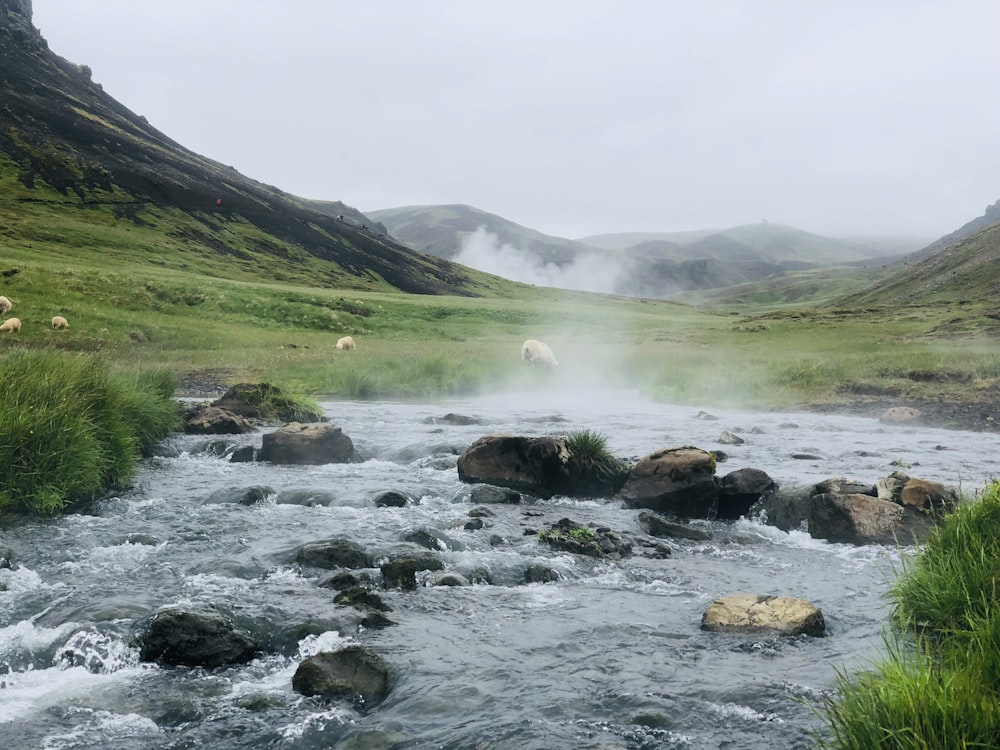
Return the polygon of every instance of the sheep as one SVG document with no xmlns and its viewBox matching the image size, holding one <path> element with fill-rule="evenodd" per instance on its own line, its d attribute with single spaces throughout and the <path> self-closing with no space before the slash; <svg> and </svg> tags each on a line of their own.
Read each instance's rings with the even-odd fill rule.
<svg viewBox="0 0 1000 750">
<path fill-rule="evenodd" d="M 53 330 L 61 330 L 68 329 L 69 327 L 67 320 L 61 316 L 53 316 L 51 323 Z"/>
<path fill-rule="evenodd" d="M 12 309 L 13 305 L 11 301 L 5 296 L 0 296 L 0 315 L 6 314 Z"/>
<path fill-rule="evenodd" d="M 336 344 L 336 349 L 341 350 L 352 350 L 356 348 L 355 342 L 352 336 L 346 336 L 339 339 Z"/>
<path fill-rule="evenodd" d="M 533 366 L 540 366 L 546 368 L 553 368 L 558 366 L 558 362 L 554 356 L 549 346 L 543 342 L 533 339 L 527 339 L 522 346 L 522 356 L 525 362 Z"/>
<path fill-rule="evenodd" d="M 0 327 L 0 332 L 5 332 L 9 331 L 14 332 L 19 332 L 21 327 L 21 322 L 19 318 L 13 317 L 5 321 Z"/>
</svg>

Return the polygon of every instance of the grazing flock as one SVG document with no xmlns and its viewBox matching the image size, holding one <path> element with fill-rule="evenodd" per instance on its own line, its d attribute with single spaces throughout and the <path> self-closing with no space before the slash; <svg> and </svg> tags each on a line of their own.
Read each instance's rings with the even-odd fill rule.
<svg viewBox="0 0 1000 750">
<path fill-rule="evenodd" d="M 22 321 L 17 317 L 9 317 L 0 324 L 0 332 L 11 332 L 16 333 L 20 331 L 22 326 Z M 52 318 L 51 325 L 54 330 L 64 330 L 70 327 L 65 317 L 56 315 Z M 13 307 L 11 300 L 5 296 L 0 295 L 0 316 L 7 315 Z"/>
<path fill-rule="evenodd" d="M 525 362 L 534 367 L 549 368 L 554 368 L 558 366 L 558 362 L 549 346 L 543 342 L 533 339 L 527 339 L 522 346 L 522 357 Z"/>
<path fill-rule="evenodd" d="M 523 343 L 521 351 L 524 362 L 533 367 L 544 369 L 552 369 L 558 367 L 559 363 L 548 344 L 535 339 L 528 339 Z M 349 335 L 338 339 L 335 346 L 336 350 L 356 350 L 356 343 L 353 337 Z"/>
<path fill-rule="evenodd" d="M 525 362 L 533 367 L 548 369 L 557 367 L 558 363 L 550 347 L 544 342 L 534 339 L 527 339 L 522 346 L 522 357 Z M 0 324 L 0 332 L 11 332 L 16 333 L 21 330 L 22 322 L 18 317 L 9 317 Z M 335 346 L 336 350 L 356 350 L 356 343 L 353 337 L 349 335 L 338 339 Z M 53 330 L 65 330 L 69 328 L 69 324 L 66 318 L 60 315 L 51 318 L 51 326 Z M 13 304 L 7 296 L 0 295 L 0 316 L 5 316 L 12 310 Z"/>
</svg>

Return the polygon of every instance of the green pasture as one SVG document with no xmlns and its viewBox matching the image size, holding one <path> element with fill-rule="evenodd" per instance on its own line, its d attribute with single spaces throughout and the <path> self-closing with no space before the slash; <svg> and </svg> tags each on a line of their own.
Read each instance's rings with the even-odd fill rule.
<svg viewBox="0 0 1000 750">
<path fill-rule="evenodd" d="M 188 372 L 219 370 L 227 381 L 264 380 L 316 397 L 423 398 L 476 394 L 522 385 L 543 376 L 520 361 L 520 344 L 528 337 L 549 342 L 561 364 L 550 376 L 568 383 L 635 388 L 658 400 L 764 409 L 853 399 L 861 395 L 934 397 L 992 387 L 1000 377 L 1000 360 L 986 319 L 955 304 L 915 309 L 842 311 L 819 308 L 789 311 L 720 312 L 661 300 L 638 300 L 497 282 L 489 297 L 444 297 L 288 283 L 263 270 L 264 281 L 140 262 L 135 252 L 124 258 L 111 251 L 52 249 L 36 240 L 31 248 L 0 242 L 0 273 L 16 268 L 18 273 L 0 277 L 0 292 L 15 303 L 11 314 L 23 320 L 20 333 L 0 334 L 0 353 L 23 348 L 50 348 L 99 354 L 118 364 L 171 370 L 181 383 Z M 335 351 L 336 339 L 350 333 L 358 343 L 355 351 Z M 51 331 L 49 320 L 58 313 L 70 321 L 69 331 Z"/>
<path fill-rule="evenodd" d="M 170 371 L 182 385 L 189 373 L 211 370 L 227 383 L 265 380 L 310 397 L 437 398 L 515 388 L 543 378 L 566 383 L 634 388 L 657 400 L 705 405 L 780 408 L 881 396 L 944 398 L 994 387 L 1000 377 L 1000 360 L 994 343 L 1000 324 L 987 303 L 958 299 L 927 304 L 835 308 L 829 304 L 829 286 L 796 297 L 798 307 L 767 295 L 719 308 L 564 291 L 519 284 L 473 271 L 475 297 L 401 295 L 375 275 L 359 277 L 261 232 L 238 217 L 184 212 L 95 188 L 64 194 L 38 180 L 30 190 L 22 183 L 18 166 L 0 154 L 0 294 L 10 298 L 23 325 L 20 333 L 0 334 L 0 352 L 44 348 L 96 354 L 117 365 Z M 520 344 L 529 336 L 549 342 L 561 364 L 556 373 L 535 373 L 520 360 Z M 335 351 L 336 339 L 349 333 L 358 341 L 356 351 Z M 51 331 L 52 315 L 67 317 L 70 330 Z"/>
</svg>

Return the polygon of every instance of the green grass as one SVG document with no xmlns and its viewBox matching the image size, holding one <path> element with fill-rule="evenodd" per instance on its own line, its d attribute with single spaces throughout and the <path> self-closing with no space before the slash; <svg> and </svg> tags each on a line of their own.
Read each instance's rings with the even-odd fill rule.
<svg viewBox="0 0 1000 750">
<path fill-rule="evenodd" d="M 230 382 L 263 381 L 318 398 L 438 398 L 536 386 L 542 376 L 525 371 L 519 348 L 525 338 L 541 338 L 552 346 L 561 364 L 554 383 L 634 388 L 656 400 L 711 406 L 790 408 L 807 403 L 853 401 L 860 397 L 941 398 L 986 393 L 1000 384 L 1000 357 L 994 349 L 1000 321 L 991 310 L 993 296 L 952 295 L 918 307 L 902 303 L 835 309 L 815 305 L 828 297 L 829 287 L 778 305 L 764 299 L 715 310 L 657 300 L 640 300 L 531 287 L 475 273 L 479 298 L 402 295 L 374 276 L 359 277 L 266 234 L 241 219 L 134 202 L 126 195 L 98 190 L 83 197 L 59 192 L 38 179 L 30 191 L 18 180 L 18 166 L 0 154 L 0 275 L 0 293 L 11 298 L 24 325 L 20 334 L 0 335 L 0 354 L 19 349 L 55 349 L 96 354 L 118 365 L 169 370 L 181 383 L 188 372 L 218 370 Z M 350 334 L 359 342 L 356 352 L 335 351 L 336 338 Z M 70 320 L 69 331 L 52 332 L 48 323 L 56 313 Z"/>
<path fill-rule="evenodd" d="M 1000 360 L 988 330 L 960 336 L 935 333 L 957 310 L 833 313 L 813 311 L 738 317 L 662 301 L 647 301 L 522 287 L 502 296 L 481 298 L 437 297 L 224 278 L 184 270 L 110 262 L 90 255 L 73 260 L 4 246 L 0 236 L 0 273 L 9 265 L 20 273 L 0 280 L 0 292 L 11 298 L 24 327 L 19 335 L 0 335 L 0 353 L 19 348 L 50 348 L 100 354 L 115 362 L 169 369 L 181 380 L 186 372 L 212 369 L 229 371 L 232 382 L 263 380 L 318 397 L 423 398 L 480 393 L 532 384 L 520 357 L 522 340 L 536 336 L 550 343 L 562 363 L 557 377 L 593 385 L 635 388 L 656 399 L 681 403 L 758 408 L 790 407 L 805 402 L 850 400 L 865 394 L 930 397 L 987 390 L 1000 382 Z M 350 333 L 358 343 L 357 351 L 335 351 L 336 338 Z M 70 320 L 69 331 L 52 332 L 48 322 L 56 313 Z"/>
<path fill-rule="evenodd" d="M 178 409 L 173 397 L 172 377 L 164 373 L 113 373 L 94 357 L 65 354 L 51 351 L 17 351 L 0 357 L 0 369 L 4 374 L 4 387 L 0 394 L 0 510 L 49 514 L 58 512 L 74 501 L 90 498 L 108 489 L 123 487 L 133 478 L 142 454 L 178 426 Z"/>
<path fill-rule="evenodd" d="M 567 436 L 566 444 L 573 458 L 573 465 L 579 467 L 585 475 L 589 475 L 600 481 L 612 481 L 620 479 L 622 483 L 630 467 L 612 455 L 607 448 L 607 438 L 602 434 L 589 430 L 584 430 L 571 433 Z"/>
<path fill-rule="evenodd" d="M 911 630 L 943 635 L 968 632 L 973 629 L 972 623 L 988 617 L 1000 599 L 1000 536 L 996 533 L 1000 525 L 1000 483 L 987 486 L 980 500 L 962 506 L 947 518 L 947 522 L 936 528 L 919 556 L 903 565 L 902 574 L 893 586 L 891 594 L 895 604 L 893 619 L 900 626 Z"/>
<path fill-rule="evenodd" d="M 889 655 L 871 671 L 852 677 L 841 675 L 838 680 L 838 696 L 826 703 L 826 715 L 830 734 L 820 742 L 820 747 L 842 750 L 954 750 L 1000 748 L 1000 703 L 994 690 L 986 690 L 977 676 L 965 670 L 941 667 L 933 655 L 905 646 L 890 646 Z"/>
<path fill-rule="evenodd" d="M 913 558 L 906 561 L 890 593 L 894 603 L 891 621 L 898 629 L 894 640 L 887 639 L 887 654 L 869 671 L 856 676 L 839 675 L 836 695 L 824 704 L 828 733 L 820 742 L 821 747 L 841 750 L 871 748 L 929 749 L 946 748 L 1000 748 L 1000 617 L 997 582 L 1000 571 L 1000 546 L 996 532 L 1000 518 L 1000 482 L 988 485 L 978 501 L 966 503 L 945 519 Z"/>
</svg>

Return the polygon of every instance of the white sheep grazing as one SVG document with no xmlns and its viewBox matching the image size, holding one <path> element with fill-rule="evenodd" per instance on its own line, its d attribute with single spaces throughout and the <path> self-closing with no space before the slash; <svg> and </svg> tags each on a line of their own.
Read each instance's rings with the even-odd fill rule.
<svg viewBox="0 0 1000 750">
<path fill-rule="evenodd" d="M 53 330 L 63 330 L 69 328 L 68 321 L 64 317 L 60 316 L 53 316 L 51 323 Z"/>
<path fill-rule="evenodd" d="M 0 315 L 6 314 L 11 310 L 13 306 L 11 301 L 5 296 L 0 296 Z"/>
<path fill-rule="evenodd" d="M 336 344 L 336 349 L 341 350 L 352 350 L 356 348 L 355 342 L 352 336 L 346 336 L 339 339 Z"/>
<path fill-rule="evenodd" d="M 21 327 L 21 322 L 19 318 L 13 317 L 5 321 L 0 327 L 0 332 L 5 332 L 9 331 L 14 332 L 19 332 Z"/>
<path fill-rule="evenodd" d="M 522 356 L 525 362 L 533 366 L 539 366 L 547 368 L 557 367 L 558 363 L 549 346 L 543 342 L 532 339 L 527 339 L 522 346 Z"/>
</svg>

